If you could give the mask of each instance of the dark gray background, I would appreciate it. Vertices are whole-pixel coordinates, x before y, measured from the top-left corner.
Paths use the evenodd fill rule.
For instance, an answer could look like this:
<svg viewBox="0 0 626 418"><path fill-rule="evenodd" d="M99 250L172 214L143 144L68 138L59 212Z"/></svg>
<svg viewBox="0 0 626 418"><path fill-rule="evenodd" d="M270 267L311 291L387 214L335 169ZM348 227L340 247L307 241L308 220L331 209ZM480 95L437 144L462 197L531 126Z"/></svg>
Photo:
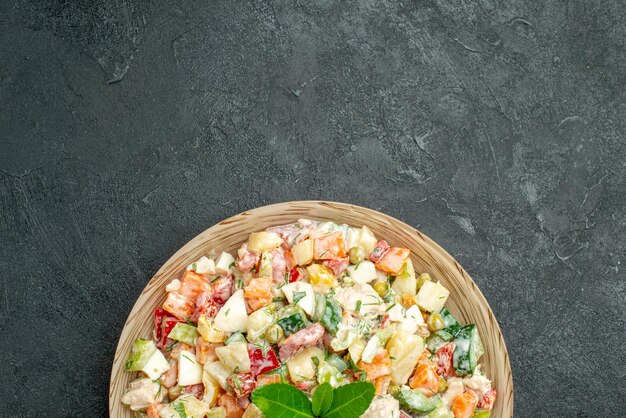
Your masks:
<svg viewBox="0 0 626 418"><path fill-rule="evenodd" d="M596 2L397 1L237 2L117 0L72 1L4 1L0 7L0 354L0 417L105 416L110 365L124 320L146 282L174 251L207 227L228 216L267 203L299 199L327 199L354 203L381 210L421 229L456 257L479 284L502 326L514 372L516 416L527 417L587 417L623 415L626 408L624 378L626 211L625 3L619 0Z"/></svg>

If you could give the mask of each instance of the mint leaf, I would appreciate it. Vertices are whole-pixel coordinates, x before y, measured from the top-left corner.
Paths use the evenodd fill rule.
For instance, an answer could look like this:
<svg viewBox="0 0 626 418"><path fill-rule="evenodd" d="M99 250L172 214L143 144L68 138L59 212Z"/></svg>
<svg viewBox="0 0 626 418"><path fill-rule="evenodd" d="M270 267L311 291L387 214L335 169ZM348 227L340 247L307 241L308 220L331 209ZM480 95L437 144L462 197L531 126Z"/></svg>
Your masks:
<svg viewBox="0 0 626 418"><path fill-rule="evenodd" d="M312 410L314 415L319 416L323 416L327 412L331 405L333 396L333 389L331 385L327 383L323 383L316 389L313 395L312 404Z"/></svg>
<svg viewBox="0 0 626 418"><path fill-rule="evenodd" d="M286 384L279 383L266 385L256 389L252 392L251 399L254 404L262 411L267 418L312 418L311 403L306 394L293 386Z"/></svg>
<svg viewBox="0 0 626 418"><path fill-rule="evenodd" d="M367 410L375 394L375 389L373 384L368 382L355 382L336 388L333 393L333 397L330 409L322 416L325 418L358 418Z"/></svg>

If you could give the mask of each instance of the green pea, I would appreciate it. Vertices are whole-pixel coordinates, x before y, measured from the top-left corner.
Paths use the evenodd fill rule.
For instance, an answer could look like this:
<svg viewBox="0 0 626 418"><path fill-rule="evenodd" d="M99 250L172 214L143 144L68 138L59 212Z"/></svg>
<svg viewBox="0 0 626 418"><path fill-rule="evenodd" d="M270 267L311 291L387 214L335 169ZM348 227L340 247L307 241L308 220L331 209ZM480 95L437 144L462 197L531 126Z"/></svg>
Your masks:
<svg viewBox="0 0 626 418"><path fill-rule="evenodd" d="M388 290L388 286L386 282L382 281L379 281L375 283L373 287L376 292L382 297L386 294Z"/></svg>
<svg viewBox="0 0 626 418"><path fill-rule="evenodd" d="M363 249L361 247L355 246L357 247L352 247L349 251L349 260L351 264L355 264L355 265L363 261L365 257L365 253Z"/></svg>
<svg viewBox="0 0 626 418"><path fill-rule="evenodd" d="M442 330L444 327L444 322L442 316L437 313L432 313L429 317L427 323L429 329L434 332Z"/></svg>
<svg viewBox="0 0 626 418"><path fill-rule="evenodd" d="M266 331L265 336L269 343L274 344L278 343L283 337L284 335L283 329L277 324L272 324Z"/></svg>

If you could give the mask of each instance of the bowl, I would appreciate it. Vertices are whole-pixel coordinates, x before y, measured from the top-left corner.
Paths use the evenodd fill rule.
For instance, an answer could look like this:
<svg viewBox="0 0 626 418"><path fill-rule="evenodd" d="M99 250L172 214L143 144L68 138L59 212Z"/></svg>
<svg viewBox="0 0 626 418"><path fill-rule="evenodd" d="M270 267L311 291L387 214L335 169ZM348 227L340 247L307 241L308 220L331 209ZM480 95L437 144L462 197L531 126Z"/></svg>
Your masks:
<svg viewBox="0 0 626 418"><path fill-rule="evenodd" d="M409 248L416 272L427 272L451 291L446 306L461 323L476 323L486 352L481 359L482 369L491 380L498 394L491 416L495 418L513 417L513 385L508 353L501 331L494 315L487 302L475 283L459 263L431 239L412 227L392 217L370 209L349 204L323 201L294 201L265 206L250 210L226 219L204 231L182 247L160 268L141 293L126 321L117 346L111 372L109 396L110 417L133 418L132 412L120 402L130 380L135 378L136 373L125 372L124 365L134 339L152 336L153 312L165 300L165 287L172 279L181 277L184 270L190 263L213 250L235 251L248 237L250 233L270 227L294 222L302 218L334 221L358 227L365 224L381 239L387 240L391 245Z"/></svg>

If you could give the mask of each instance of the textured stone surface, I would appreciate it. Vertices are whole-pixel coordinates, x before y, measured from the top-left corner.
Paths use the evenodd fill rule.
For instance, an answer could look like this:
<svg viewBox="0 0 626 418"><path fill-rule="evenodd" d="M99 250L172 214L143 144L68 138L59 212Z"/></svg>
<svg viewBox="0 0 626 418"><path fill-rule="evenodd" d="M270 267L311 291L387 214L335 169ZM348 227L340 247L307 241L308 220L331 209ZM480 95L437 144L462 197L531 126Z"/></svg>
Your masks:
<svg viewBox="0 0 626 418"><path fill-rule="evenodd" d="M624 368L626 219L625 68L626 11L623 2L517 2L513 6L493 1L227 2L179 1L169 5L141 0L70 2L16 0L0 4L0 285L0 373L0 417L105 416L109 373L115 346L125 318L147 280L175 250L209 225L243 210L272 202L319 198L351 202L384 211L421 229L457 257L478 283L499 319L509 348L514 375L517 417L574 417L619 416L626 410Z"/></svg>

